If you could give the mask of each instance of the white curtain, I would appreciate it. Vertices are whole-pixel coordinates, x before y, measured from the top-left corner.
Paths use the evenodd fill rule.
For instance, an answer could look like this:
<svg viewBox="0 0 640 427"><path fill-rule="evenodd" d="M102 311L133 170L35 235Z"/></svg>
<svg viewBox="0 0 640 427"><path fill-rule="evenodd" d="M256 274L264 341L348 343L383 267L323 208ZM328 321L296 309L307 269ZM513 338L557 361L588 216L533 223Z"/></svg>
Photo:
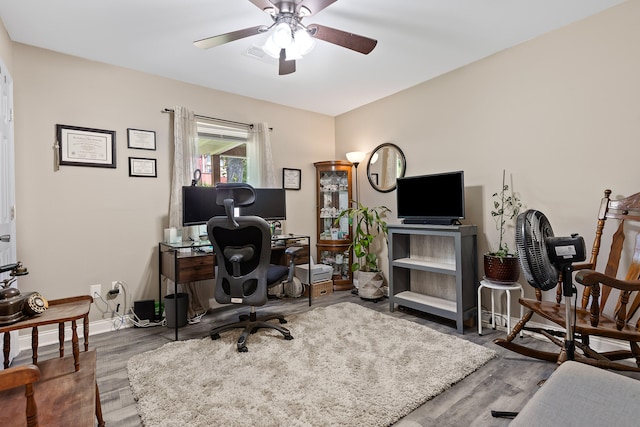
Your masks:
<svg viewBox="0 0 640 427"><path fill-rule="evenodd" d="M184 107L176 106L173 113L174 127L174 155L173 174L171 188L169 218L169 227L182 228L182 187L190 185L196 165L198 155L197 142L197 125L194 113ZM203 281L199 282L192 282L179 285L179 291L188 293L190 302L188 310L188 317L192 318L207 311L209 307L209 289L211 285L210 281ZM190 227L185 227L183 231L183 240L188 239L191 234ZM167 293L174 292L175 285L167 284Z"/></svg>
<svg viewBox="0 0 640 427"><path fill-rule="evenodd" d="M258 188L272 188L276 187L276 179L271 147L270 136L270 131L267 123L259 123L254 125L249 134L249 138L247 142L247 179L248 183Z"/></svg>

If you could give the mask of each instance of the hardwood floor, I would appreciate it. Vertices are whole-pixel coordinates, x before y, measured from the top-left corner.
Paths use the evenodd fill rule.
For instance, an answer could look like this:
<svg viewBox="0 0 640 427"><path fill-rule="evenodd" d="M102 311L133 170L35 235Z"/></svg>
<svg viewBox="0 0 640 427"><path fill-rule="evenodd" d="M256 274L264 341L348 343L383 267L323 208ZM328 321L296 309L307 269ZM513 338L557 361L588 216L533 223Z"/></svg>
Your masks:
<svg viewBox="0 0 640 427"><path fill-rule="evenodd" d="M499 356L468 377L423 405L396 423L396 427L435 426L507 426L510 420L491 417L490 410L518 411L539 388L539 383L547 378L555 368L555 364L533 360L501 348L492 343L493 339L502 336L504 332L483 328L483 336L477 335L477 327L467 327L464 335L458 334L452 322L413 311L396 310L392 315L426 325L441 332L454 335L494 350ZM106 426L129 427L140 427L141 423L129 385L126 365L129 358L136 354L155 349L174 339L174 331L162 326L145 328L129 328L89 337L90 347L97 350L97 376ZM210 328L218 322L235 317L240 309L235 307L224 307L204 316L201 322L181 328L179 332L180 339L194 339L206 337ZM362 300L349 292L343 291L314 299L312 308L347 301L389 314L388 299L377 303ZM261 311L271 311L288 314L309 310L306 297L294 300L270 301ZM44 347L39 350L39 359L57 356L57 345ZM31 356L30 351L22 351L13 364L29 363ZM547 344L527 336L517 339L543 346Z"/></svg>

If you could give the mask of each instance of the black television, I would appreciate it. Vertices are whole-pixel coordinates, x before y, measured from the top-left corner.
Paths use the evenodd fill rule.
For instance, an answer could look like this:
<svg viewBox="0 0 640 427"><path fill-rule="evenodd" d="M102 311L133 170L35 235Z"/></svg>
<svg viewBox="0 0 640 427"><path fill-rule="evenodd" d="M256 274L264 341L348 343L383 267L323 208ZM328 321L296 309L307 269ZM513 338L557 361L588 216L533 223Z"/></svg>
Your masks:
<svg viewBox="0 0 640 427"><path fill-rule="evenodd" d="M449 225L456 224L460 219L464 219L465 213L464 184L464 171L459 171L399 178L397 180L397 216L408 224L426 224Z"/></svg>

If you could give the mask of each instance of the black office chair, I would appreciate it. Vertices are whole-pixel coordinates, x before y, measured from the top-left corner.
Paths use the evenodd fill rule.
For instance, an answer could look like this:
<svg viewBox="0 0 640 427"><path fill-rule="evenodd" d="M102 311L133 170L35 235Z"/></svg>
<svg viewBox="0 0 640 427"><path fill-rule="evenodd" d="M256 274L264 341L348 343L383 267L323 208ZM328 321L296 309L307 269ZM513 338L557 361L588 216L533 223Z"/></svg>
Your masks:
<svg viewBox="0 0 640 427"><path fill-rule="evenodd" d="M254 188L247 184L232 183L216 185L217 204L225 206L226 216L217 216L210 219L207 224L207 232L215 254L218 267L214 297L220 304L239 304L251 306L250 314L241 316L239 321L213 328L210 332L211 339L220 339L220 333L237 328L244 329L237 342L238 352L247 352L246 342L250 333L254 333L260 328L269 328L277 330L283 335L285 340L293 339L289 330L277 324L267 322L278 318L280 324L286 324L284 317L276 314L263 317L257 317L255 307L264 305L268 299L268 289L281 283L288 275L290 280L294 272L288 267L270 265L271 247L270 227L263 218L256 216L234 216L234 208L250 205L255 199ZM292 256L299 248L289 248L287 253Z"/></svg>

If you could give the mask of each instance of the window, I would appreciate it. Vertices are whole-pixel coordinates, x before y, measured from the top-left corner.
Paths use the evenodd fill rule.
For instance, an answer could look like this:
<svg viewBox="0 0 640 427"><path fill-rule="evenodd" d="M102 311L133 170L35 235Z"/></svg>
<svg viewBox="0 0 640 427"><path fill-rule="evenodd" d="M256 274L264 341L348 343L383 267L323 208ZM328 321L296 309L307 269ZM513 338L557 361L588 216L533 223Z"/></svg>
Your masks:
<svg viewBox="0 0 640 427"><path fill-rule="evenodd" d="M201 185L212 186L220 182L247 182L248 169L247 164L247 145L249 133L247 128L218 123L204 119L198 119L197 125L198 137L198 167L202 172Z"/></svg>

